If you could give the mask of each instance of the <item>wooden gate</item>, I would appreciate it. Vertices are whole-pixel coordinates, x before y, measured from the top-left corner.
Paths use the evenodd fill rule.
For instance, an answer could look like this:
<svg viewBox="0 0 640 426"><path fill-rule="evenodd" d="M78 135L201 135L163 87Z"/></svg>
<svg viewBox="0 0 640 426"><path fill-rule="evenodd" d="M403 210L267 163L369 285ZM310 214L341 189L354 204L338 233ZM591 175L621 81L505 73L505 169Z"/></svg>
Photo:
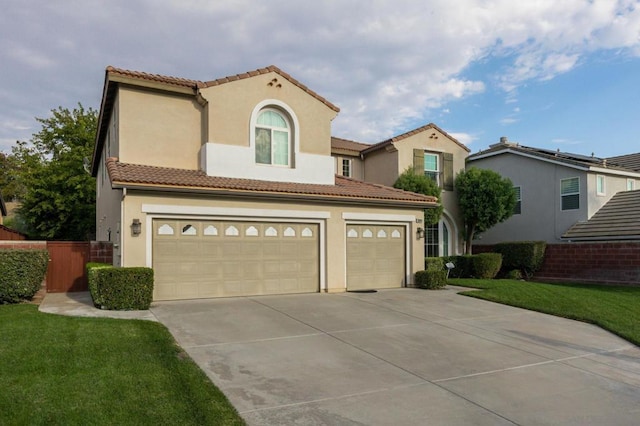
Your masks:
<svg viewBox="0 0 640 426"><path fill-rule="evenodd" d="M59 292L88 291L86 271L86 264L90 258L90 242L47 242L47 248L50 260L47 273L46 284L47 291L52 293Z"/></svg>

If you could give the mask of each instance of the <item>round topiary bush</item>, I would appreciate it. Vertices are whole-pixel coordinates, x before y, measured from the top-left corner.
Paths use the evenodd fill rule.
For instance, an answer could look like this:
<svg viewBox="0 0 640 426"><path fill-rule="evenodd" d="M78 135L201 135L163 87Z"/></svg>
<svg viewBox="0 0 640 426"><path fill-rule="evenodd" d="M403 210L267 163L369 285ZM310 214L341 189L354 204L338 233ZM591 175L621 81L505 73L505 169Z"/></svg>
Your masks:
<svg viewBox="0 0 640 426"><path fill-rule="evenodd" d="M494 279L500 270L502 263L502 255L498 253L480 253L482 254L473 255L472 258L473 269L475 278L484 279Z"/></svg>

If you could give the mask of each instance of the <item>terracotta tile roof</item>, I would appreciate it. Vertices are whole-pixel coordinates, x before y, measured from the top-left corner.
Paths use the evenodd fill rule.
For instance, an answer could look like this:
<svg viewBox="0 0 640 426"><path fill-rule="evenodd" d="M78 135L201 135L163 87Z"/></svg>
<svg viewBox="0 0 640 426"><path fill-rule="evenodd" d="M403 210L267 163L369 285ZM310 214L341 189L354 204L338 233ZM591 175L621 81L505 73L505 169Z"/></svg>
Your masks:
<svg viewBox="0 0 640 426"><path fill-rule="evenodd" d="M278 182L209 176L204 171L169 168L123 163L112 157L107 160L107 167L112 183L117 186L135 186L165 188L177 188L240 194L254 193L273 196L284 195L325 200L336 200L356 202L374 202L415 205L425 208L433 205L437 202L437 198L404 191L376 184L368 183L336 175L335 185L306 184L286 182Z"/></svg>
<svg viewBox="0 0 640 426"><path fill-rule="evenodd" d="M111 66L107 66L106 71L107 75L119 75L125 77L150 81L179 86L195 88L196 87L203 87L205 83L195 80L149 73L122 69Z"/></svg>
<svg viewBox="0 0 640 426"><path fill-rule="evenodd" d="M470 149L453 137L433 123L428 124L420 127L409 131L378 143L372 145L363 151L364 155L370 152L376 151L385 147L390 144L398 142L409 137L420 133L428 130L435 129L449 138L457 144L468 152L470 152Z"/></svg>
<svg viewBox="0 0 640 426"><path fill-rule="evenodd" d="M617 193L586 222L579 222L574 225L562 236L564 239L577 240L608 240L631 239L640 240L640 190L626 191Z"/></svg>
<svg viewBox="0 0 640 426"><path fill-rule="evenodd" d="M611 157L607 158L607 160L610 164L614 164L621 167L636 171L636 172L640 172L640 153L634 153L636 154L631 154L619 156Z"/></svg>
<svg viewBox="0 0 640 426"><path fill-rule="evenodd" d="M332 151L346 151L354 154L355 155L359 154L363 150L368 148L372 146L369 144L362 143L336 137L331 137L331 147Z"/></svg>

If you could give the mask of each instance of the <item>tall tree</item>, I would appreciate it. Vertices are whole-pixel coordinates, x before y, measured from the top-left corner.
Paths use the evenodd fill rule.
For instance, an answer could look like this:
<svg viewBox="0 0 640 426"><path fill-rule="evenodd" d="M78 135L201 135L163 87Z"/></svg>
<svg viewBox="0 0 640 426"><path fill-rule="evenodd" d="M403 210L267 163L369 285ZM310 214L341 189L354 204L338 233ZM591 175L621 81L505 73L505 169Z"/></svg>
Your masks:
<svg viewBox="0 0 640 426"><path fill-rule="evenodd" d="M60 107L51 111L52 115L48 118L35 118L43 126L38 133L34 134L31 143L19 142L12 149L13 156L19 165L19 180L24 189L18 214L26 225L28 234L34 238L65 240L85 240L92 237L95 232L95 179L84 169L84 158L91 158L97 126L97 112L91 108L87 110L79 103L78 107L72 110Z"/></svg>
<svg viewBox="0 0 640 426"><path fill-rule="evenodd" d="M8 155L0 152L0 191L5 201L11 201L20 197L22 192L18 177L18 165L15 158L11 155Z"/></svg>
<svg viewBox="0 0 640 426"><path fill-rule="evenodd" d="M464 235L466 243L465 254L472 254L472 240L477 233L482 232L507 219L513 214L516 203L516 195L511 180L503 177L495 171L475 168L461 171L457 176L455 182L455 188L457 192L459 205L462 213L464 224Z"/></svg>
<svg viewBox="0 0 640 426"><path fill-rule="evenodd" d="M412 167L409 167L398 177L393 186L398 189L436 197L438 201L438 206L435 208L425 209L424 214L424 219L425 225L432 225L438 223L443 211L443 206L441 202L441 189L433 179L422 174L416 173Z"/></svg>

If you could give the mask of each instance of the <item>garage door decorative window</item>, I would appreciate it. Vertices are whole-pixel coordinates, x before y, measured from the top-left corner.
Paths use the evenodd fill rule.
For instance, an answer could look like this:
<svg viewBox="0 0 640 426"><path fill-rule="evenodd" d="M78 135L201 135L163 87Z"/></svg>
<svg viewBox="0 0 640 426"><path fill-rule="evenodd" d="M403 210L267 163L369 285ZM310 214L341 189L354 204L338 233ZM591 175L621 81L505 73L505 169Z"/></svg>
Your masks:
<svg viewBox="0 0 640 426"><path fill-rule="evenodd" d="M348 234L347 232L347 237L350 238L357 238L358 236L358 232L354 229L349 229Z"/></svg>
<svg viewBox="0 0 640 426"><path fill-rule="evenodd" d="M369 229L365 229L362 234L363 238L372 238L373 236L373 234L371 230Z"/></svg>
<svg viewBox="0 0 640 426"><path fill-rule="evenodd" d="M296 233L294 229L290 227L287 227L284 232L284 236L287 237L295 237L296 235Z"/></svg>
<svg viewBox="0 0 640 426"><path fill-rule="evenodd" d="M195 227L189 223L182 228L182 235L193 236L197 235L197 231Z"/></svg>
<svg viewBox="0 0 640 426"><path fill-rule="evenodd" d="M239 230L234 226L228 226L225 231L225 235L228 236L239 236Z"/></svg>
<svg viewBox="0 0 640 426"><path fill-rule="evenodd" d="M216 227L212 225L208 225L204 230L204 235L207 236L216 236L218 235L218 231Z"/></svg>
<svg viewBox="0 0 640 426"><path fill-rule="evenodd" d="M248 236L259 236L259 234L258 229L253 226L249 226L245 231L245 235Z"/></svg>
<svg viewBox="0 0 640 426"><path fill-rule="evenodd" d="M174 230L170 225L166 224L164 224L158 228L158 235L174 235Z"/></svg>
<svg viewBox="0 0 640 426"><path fill-rule="evenodd" d="M313 231L309 228L304 228L301 234L302 237L312 237L313 235Z"/></svg>
<svg viewBox="0 0 640 426"><path fill-rule="evenodd" d="M270 237L277 237L278 235L278 234L277 230L273 227L268 227L266 231L265 232L265 236Z"/></svg>

